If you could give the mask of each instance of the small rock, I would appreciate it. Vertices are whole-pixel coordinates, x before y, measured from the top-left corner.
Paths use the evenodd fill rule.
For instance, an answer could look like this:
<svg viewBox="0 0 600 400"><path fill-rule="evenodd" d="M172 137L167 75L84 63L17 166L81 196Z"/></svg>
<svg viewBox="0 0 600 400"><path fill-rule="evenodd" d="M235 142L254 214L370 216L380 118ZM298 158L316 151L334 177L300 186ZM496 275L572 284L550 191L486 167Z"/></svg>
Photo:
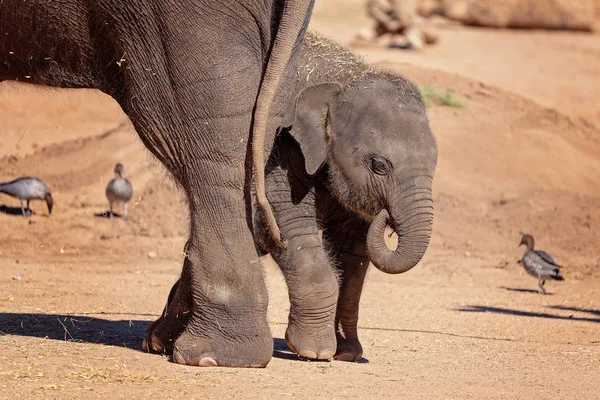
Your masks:
<svg viewBox="0 0 600 400"><path fill-rule="evenodd" d="M147 255L149 259L156 259L157 257L157 253L153 251L152 251L147 254Z"/></svg>
<svg viewBox="0 0 600 400"><path fill-rule="evenodd" d="M471 257L471 253L469 251L465 251L464 255L467 257Z"/></svg>
<svg viewBox="0 0 600 400"><path fill-rule="evenodd" d="M17 275L18 276L13 276L12 279L16 281L20 281L21 280L21 276Z"/></svg>

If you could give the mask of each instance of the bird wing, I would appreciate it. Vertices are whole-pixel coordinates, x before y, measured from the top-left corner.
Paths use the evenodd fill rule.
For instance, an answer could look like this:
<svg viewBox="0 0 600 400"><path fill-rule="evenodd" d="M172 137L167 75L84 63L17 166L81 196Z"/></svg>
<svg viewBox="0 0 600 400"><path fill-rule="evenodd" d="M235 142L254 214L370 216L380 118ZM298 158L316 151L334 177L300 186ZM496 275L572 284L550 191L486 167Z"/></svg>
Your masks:
<svg viewBox="0 0 600 400"><path fill-rule="evenodd" d="M552 256L548 253L544 251L538 250L534 252L542 258L542 259L548 263L560 268L561 268L561 266L557 264Z"/></svg>
<svg viewBox="0 0 600 400"><path fill-rule="evenodd" d="M558 279L560 275L560 266L553 263L548 262L546 259L542 258L538 252L529 250L524 256L522 260L522 264L526 271L530 274L534 276L543 277L551 277L555 279Z"/></svg>

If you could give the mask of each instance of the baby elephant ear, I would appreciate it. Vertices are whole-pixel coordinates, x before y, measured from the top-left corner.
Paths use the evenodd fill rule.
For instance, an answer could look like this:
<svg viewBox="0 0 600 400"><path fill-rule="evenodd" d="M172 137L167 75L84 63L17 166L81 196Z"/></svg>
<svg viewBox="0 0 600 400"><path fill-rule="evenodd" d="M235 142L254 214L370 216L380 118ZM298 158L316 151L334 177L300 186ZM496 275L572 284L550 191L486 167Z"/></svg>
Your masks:
<svg viewBox="0 0 600 400"><path fill-rule="evenodd" d="M300 145L305 161L306 172L310 175L314 175L325 161L327 156L327 146L328 140L326 126L330 105L335 102L342 91L342 86L338 83L321 83L303 89L289 108L282 122L282 126L289 129L290 133Z"/></svg>

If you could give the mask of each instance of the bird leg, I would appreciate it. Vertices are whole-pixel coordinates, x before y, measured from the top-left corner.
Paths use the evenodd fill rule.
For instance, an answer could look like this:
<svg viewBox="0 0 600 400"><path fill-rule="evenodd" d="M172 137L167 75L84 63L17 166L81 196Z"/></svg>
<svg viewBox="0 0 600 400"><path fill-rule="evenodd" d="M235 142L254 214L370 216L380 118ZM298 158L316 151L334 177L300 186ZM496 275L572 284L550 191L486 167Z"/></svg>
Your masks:
<svg viewBox="0 0 600 400"><path fill-rule="evenodd" d="M109 202L109 218L113 218L113 206L112 202Z"/></svg>
<svg viewBox="0 0 600 400"><path fill-rule="evenodd" d="M544 294L545 296L546 292L544 286L545 280L538 278L539 282L540 293Z"/></svg>
<svg viewBox="0 0 600 400"><path fill-rule="evenodd" d="M124 206L123 204L124 210L124 220L128 220L128 202L124 202Z"/></svg>
<svg viewBox="0 0 600 400"><path fill-rule="evenodd" d="M28 198L26 205L26 210L31 210L30 207L30 201Z"/></svg>
<svg viewBox="0 0 600 400"><path fill-rule="evenodd" d="M22 199L20 199L22 214L25 217L27 217L24 206L24 203Z"/></svg>

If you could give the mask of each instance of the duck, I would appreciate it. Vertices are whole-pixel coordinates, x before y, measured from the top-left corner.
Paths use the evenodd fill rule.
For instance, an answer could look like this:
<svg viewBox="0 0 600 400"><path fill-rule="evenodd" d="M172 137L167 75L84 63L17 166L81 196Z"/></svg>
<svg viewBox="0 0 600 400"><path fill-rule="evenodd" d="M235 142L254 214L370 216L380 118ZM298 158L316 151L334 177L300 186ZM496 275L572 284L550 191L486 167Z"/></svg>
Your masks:
<svg viewBox="0 0 600 400"><path fill-rule="evenodd" d="M113 205L116 203L123 203L124 215L123 219L128 220L128 203L133 195L133 189L129 180L124 177L124 169L122 163L117 163L114 168L115 178L109 182L106 188L106 196L109 202L109 217L113 218Z"/></svg>
<svg viewBox="0 0 600 400"><path fill-rule="evenodd" d="M48 214L52 213L54 202L50 191L48 187L41 179L34 177L22 177L10 182L0 183L0 192L20 199L22 215L27 218L26 210L30 210L30 200L45 200L48 208ZM26 201L26 208L24 206L24 201Z"/></svg>
<svg viewBox="0 0 600 400"><path fill-rule="evenodd" d="M539 286L539 292L546 295L546 291L544 287L545 281L551 279L560 281L564 281L564 278L561 273L560 269L564 267L557 264L553 257L547 252L540 250L534 250L535 242L533 236L528 234L524 234L521 239L519 246L526 245L526 249L521 260L521 264L529 275L533 276L538 278Z"/></svg>

